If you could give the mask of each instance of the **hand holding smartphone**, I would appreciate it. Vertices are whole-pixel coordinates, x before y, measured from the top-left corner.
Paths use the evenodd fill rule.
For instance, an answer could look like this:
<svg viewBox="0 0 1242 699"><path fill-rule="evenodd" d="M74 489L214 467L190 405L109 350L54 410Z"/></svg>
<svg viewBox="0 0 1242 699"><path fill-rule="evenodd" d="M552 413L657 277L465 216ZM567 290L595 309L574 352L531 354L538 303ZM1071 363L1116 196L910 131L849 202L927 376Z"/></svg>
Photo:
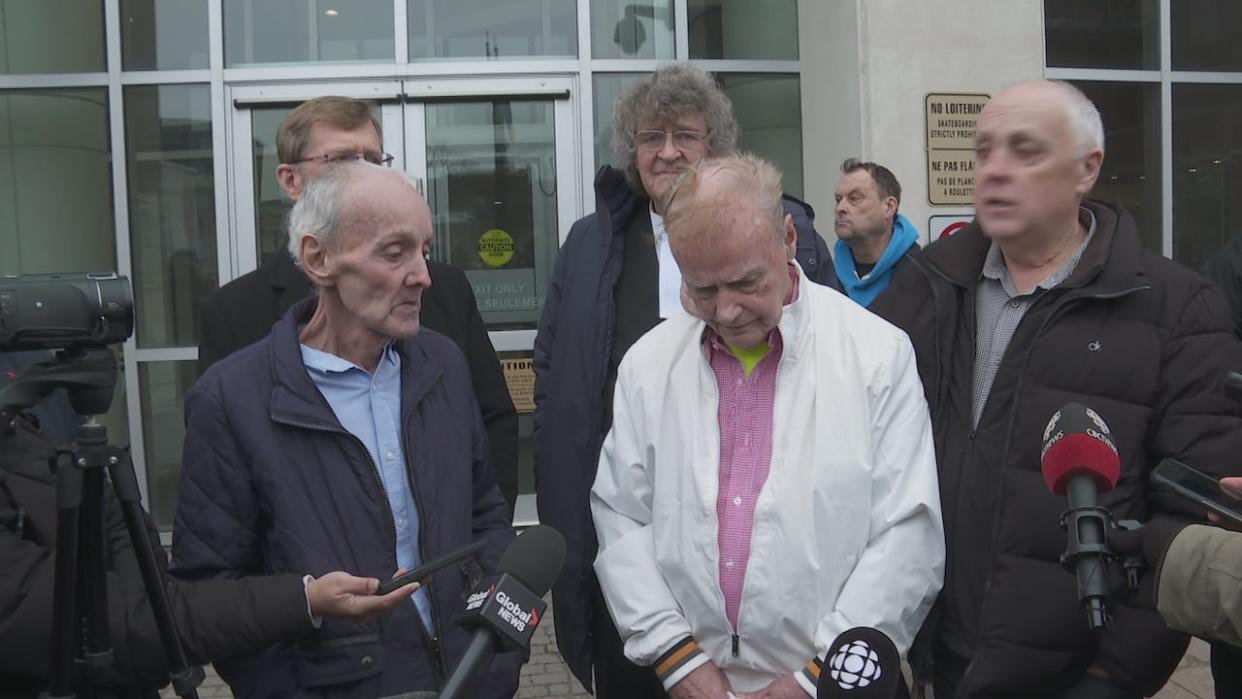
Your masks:
<svg viewBox="0 0 1242 699"><path fill-rule="evenodd" d="M1152 472L1150 479L1155 486L1181 496L1186 499L1205 508L1236 527L1242 526L1242 502L1228 493L1233 491L1224 489L1219 480L1196 470L1174 459L1166 458L1160 462Z"/></svg>
<svg viewBox="0 0 1242 699"><path fill-rule="evenodd" d="M433 573L446 566L473 556L484 548L485 542L477 541L420 566L397 577L381 582L376 591L375 595L383 595L413 582L422 582Z"/></svg>

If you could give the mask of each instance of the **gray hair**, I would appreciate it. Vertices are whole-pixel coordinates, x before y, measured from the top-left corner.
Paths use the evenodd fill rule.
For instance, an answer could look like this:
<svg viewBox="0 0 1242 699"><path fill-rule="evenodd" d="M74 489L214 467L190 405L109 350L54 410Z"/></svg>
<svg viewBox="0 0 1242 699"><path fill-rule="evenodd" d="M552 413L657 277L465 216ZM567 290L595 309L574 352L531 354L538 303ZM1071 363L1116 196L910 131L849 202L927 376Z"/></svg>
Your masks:
<svg viewBox="0 0 1242 699"><path fill-rule="evenodd" d="M1080 157L1095 149L1104 152L1105 138L1102 120L1098 110L1092 101L1077 86L1065 81L1055 80L1050 82L1060 88L1065 98L1066 113L1076 144L1076 155Z"/></svg>
<svg viewBox="0 0 1242 699"><path fill-rule="evenodd" d="M329 249L335 249L347 192L350 184L355 178L370 172L398 177L417 192L417 181L406 172L362 161L354 161L333 167L309 181L288 216L288 251L298 267L302 267L302 260L300 256L301 240L307 236L313 236Z"/></svg>
<svg viewBox="0 0 1242 699"><path fill-rule="evenodd" d="M707 130L708 157L731 154L736 148L738 129L731 102L709 74L688 64L672 64L664 66L633 84L615 104L613 116L613 146L618 162L622 164L630 186L640 192L642 188L636 165L635 133L644 125L652 122L671 121L686 113L698 113L703 116Z"/></svg>

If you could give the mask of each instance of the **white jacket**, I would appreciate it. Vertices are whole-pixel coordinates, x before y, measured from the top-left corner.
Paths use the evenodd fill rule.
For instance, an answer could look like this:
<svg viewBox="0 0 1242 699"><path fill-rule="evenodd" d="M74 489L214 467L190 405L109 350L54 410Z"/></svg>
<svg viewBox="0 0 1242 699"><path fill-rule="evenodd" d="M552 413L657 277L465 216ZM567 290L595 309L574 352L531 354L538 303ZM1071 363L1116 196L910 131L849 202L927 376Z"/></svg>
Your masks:
<svg viewBox="0 0 1242 699"><path fill-rule="evenodd" d="M815 656L822 657L836 636L854 626L873 626L888 635L904 655L942 585L945 551L937 477L928 411L909 339L902 331L832 290L809 282L799 269L799 299L785 307L779 326L784 349L778 366L770 472L756 503L751 547L738 617L739 650L735 658L719 580L716 506L719 457L716 382L701 345L706 324L685 314L670 318L642 337L627 353L619 368L612 428L604 442L590 501L600 548L594 567L630 660L648 666L689 634L727 676L734 691L756 691L779 677L796 673L803 688L815 693L800 671Z"/></svg>

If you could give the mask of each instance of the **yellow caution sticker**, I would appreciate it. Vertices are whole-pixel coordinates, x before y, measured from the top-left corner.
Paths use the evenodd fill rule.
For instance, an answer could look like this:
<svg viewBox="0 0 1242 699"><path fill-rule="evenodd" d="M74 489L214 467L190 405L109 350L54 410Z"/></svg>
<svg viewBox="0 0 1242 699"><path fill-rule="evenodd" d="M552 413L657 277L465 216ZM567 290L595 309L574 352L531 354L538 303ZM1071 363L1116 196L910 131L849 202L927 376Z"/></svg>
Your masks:
<svg viewBox="0 0 1242 699"><path fill-rule="evenodd" d="M514 251L514 242L512 236L504 230L498 229L491 229L484 232L479 238L478 247L479 257L484 264L492 268L504 267L512 258Z"/></svg>

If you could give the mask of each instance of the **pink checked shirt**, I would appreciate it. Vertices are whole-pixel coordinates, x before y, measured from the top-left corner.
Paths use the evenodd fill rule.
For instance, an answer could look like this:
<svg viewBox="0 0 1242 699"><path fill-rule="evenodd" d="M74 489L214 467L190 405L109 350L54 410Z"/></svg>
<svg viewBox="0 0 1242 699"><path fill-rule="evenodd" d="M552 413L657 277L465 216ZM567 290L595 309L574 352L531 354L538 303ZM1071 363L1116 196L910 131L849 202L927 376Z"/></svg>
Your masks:
<svg viewBox="0 0 1242 699"><path fill-rule="evenodd" d="M719 395L718 422L720 433L720 455L717 505L720 586L724 597L726 615L735 632L750 548L756 501L768 476L772 453L773 411L778 367L783 347L779 329L773 329L769 336L769 351L747 378L741 361L732 354L714 331L708 331L705 349L708 361L716 380ZM797 277L795 272L792 299L797 297Z"/></svg>

